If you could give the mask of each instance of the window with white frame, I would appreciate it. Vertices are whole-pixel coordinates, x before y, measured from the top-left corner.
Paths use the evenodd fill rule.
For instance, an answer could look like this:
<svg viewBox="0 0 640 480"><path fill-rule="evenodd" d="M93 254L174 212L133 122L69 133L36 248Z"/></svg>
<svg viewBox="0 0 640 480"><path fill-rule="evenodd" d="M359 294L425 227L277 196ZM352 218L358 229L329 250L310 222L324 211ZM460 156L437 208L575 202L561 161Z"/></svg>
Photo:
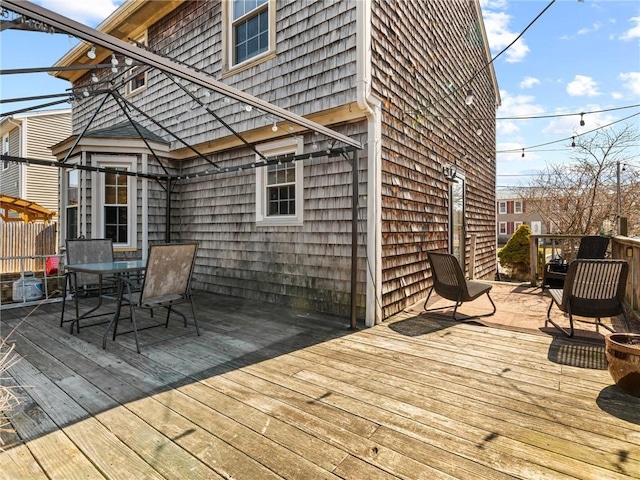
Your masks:
<svg viewBox="0 0 640 480"><path fill-rule="evenodd" d="M3 136L2 145L2 151L3 155L8 155L9 153L9 135L7 134ZM2 166L3 170L8 169L9 164L9 160L5 160L2 162Z"/></svg>
<svg viewBox="0 0 640 480"><path fill-rule="evenodd" d="M514 202L514 213L519 214L523 213L522 203L522 201L518 201L518 200Z"/></svg>
<svg viewBox="0 0 640 480"><path fill-rule="evenodd" d="M256 168L256 225L261 226L277 225L282 226L297 226L303 224L303 164L302 160L293 161L288 159L302 151L302 139L287 139L260 146L259 151L267 158L278 158L279 162Z"/></svg>
<svg viewBox="0 0 640 480"><path fill-rule="evenodd" d="M518 222L514 222L514 231L516 231L521 225L522 227L523 222L522 222L516 221Z"/></svg>
<svg viewBox="0 0 640 480"><path fill-rule="evenodd" d="M66 239L75 239L80 235L79 224L79 206L80 193L79 189L80 185L80 178L79 171L76 169L65 170L64 182L65 202L65 227Z"/></svg>
<svg viewBox="0 0 640 480"><path fill-rule="evenodd" d="M106 168L107 172L98 174L94 177L98 186L99 201L93 203L93 213L96 217L96 222L94 226L96 237L113 238L114 247L136 247L137 231L136 213L137 209L136 177L123 173L136 171L136 157L103 157L97 159L97 166Z"/></svg>
<svg viewBox="0 0 640 480"><path fill-rule="evenodd" d="M139 71L145 67L143 66L133 66L128 71L126 76L130 79L126 82L125 93L127 96L136 94L146 89L147 85L147 71ZM147 36L146 32L144 34L136 38L134 44L140 43L146 46L147 44Z"/></svg>
<svg viewBox="0 0 640 480"><path fill-rule="evenodd" d="M226 3L229 13L229 21L228 38L229 66L234 67L273 50L275 41L275 2L271 0L231 0Z"/></svg>
<svg viewBox="0 0 640 480"><path fill-rule="evenodd" d="M507 212L507 206L506 202L502 201L500 201L499 204L499 213L502 214L506 214Z"/></svg>
<svg viewBox="0 0 640 480"><path fill-rule="evenodd" d="M499 222L499 234L507 234L507 223L505 222Z"/></svg>

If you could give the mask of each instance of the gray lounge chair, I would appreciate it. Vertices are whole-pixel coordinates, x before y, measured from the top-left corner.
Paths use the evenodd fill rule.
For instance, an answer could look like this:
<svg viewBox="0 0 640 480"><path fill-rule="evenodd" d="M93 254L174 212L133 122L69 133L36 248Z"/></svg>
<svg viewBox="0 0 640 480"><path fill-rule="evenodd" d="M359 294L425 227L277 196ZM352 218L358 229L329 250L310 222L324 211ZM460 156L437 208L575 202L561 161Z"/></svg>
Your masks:
<svg viewBox="0 0 640 480"><path fill-rule="evenodd" d="M434 289L438 295L442 297L456 302L454 307L453 316L454 320L466 320L494 315L496 311L496 307L489 294L492 285L476 281L467 280L457 259L454 255L445 253L427 252L429 263L430 262L433 281L433 286L430 290L424 305L424 310L428 312L450 308L449 306L427 309L427 304ZM457 308L463 303L474 300L484 294L486 294L493 308L491 313L484 314L461 318L456 317Z"/></svg>
<svg viewBox="0 0 640 480"><path fill-rule="evenodd" d="M629 265L625 260L579 259L570 263L564 284L563 289L548 289L552 299L548 309L545 325L549 322L570 337L574 336L574 315L596 320L575 320L589 322L613 332L612 328L601 321L601 317L610 317L622 314L629 329L629 321L623 304ZM568 314L570 327L568 331L550 318L551 310L554 304L563 312Z"/></svg>

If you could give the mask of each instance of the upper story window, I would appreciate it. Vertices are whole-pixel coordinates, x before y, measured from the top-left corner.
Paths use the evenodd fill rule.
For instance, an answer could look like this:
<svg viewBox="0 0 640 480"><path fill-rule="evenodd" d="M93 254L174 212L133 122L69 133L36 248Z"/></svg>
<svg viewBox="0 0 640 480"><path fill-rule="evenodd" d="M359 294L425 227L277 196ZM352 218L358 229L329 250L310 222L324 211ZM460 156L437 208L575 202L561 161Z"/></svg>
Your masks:
<svg viewBox="0 0 640 480"><path fill-rule="evenodd" d="M507 234L507 223L505 222L499 222L499 234Z"/></svg>
<svg viewBox="0 0 640 480"><path fill-rule="evenodd" d="M520 214L518 213L523 213L523 210L522 201L515 201L514 204L514 213Z"/></svg>
<svg viewBox="0 0 640 480"><path fill-rule="evenodd" d="M499 213L502 214L506 214L507 212L507 205L505 201L500 201L499 204Z"/></svg>
<svg viewBox="0 0 640 480"><path fill-rule="evenodd" d="M132 78L126 83L125 92L126 95L134 95L146 89L147 85L147 71L139 71L145 67L143 66L133 66L127 73L127 78ZM147 44L147 37L146 32L144 34L136 38L135 41L146 46Z"/></svg>
<svg viewBox="0 0 640 480"><path fill-rule="evenodd" d="M302 141L295 139L287 139L259 147L261 153L267 157L275 157L282 158L281 162L256 169L256 224L260 226L270 225L289 226L302 225L303 219L303 160L293 161L287 161L287 157L293 156L302 151Z"/></svg>
<svg viewBox="0 0 640 480"><path fill-rule="evenodd" d="M275 49L275 0L230 0L225 3L228 9L228 24L226 40L228 44L227 52L228 58L227 65L231 68L265 55Z"/></svg>

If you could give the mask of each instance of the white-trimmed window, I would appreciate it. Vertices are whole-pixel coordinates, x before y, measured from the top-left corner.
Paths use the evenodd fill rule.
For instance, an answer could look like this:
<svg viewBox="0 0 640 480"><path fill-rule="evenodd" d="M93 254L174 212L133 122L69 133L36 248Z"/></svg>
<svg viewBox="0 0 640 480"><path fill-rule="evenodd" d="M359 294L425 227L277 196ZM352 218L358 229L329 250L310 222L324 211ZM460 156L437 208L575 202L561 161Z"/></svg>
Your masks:
<svg viewBox="0 0 640 480"><path fill-rule="evenodd" d="M5 155L9 155L9 134L5 134L3 137L2 144L2 154ZM2 163L2 169L4 170L8 169L9 165L9 161L5 159Z"/></svg>
<svg viewBox="0 0 640 480"><path fill-rule="evenodd" d="M507 205L505 201L500 201L499 204L499 213L502 214L506 214L507 212Z"/></svg>
<svg viewBox="0 0 640 480"><path fill-rule="evenodd" d="M499 222L499 234L503 234L501 235L507 234L507 222Z"/></svg>
<svg viewBox="0 0 640 480"><path fill-rule="evenodd" d="M137 223L136 219L137 205L136 178L130 175L122 174L117 172L136 172L136 157L119 157L94 157L98 167L106 167L109 171L105 173L99 173L95 177L98 187L98 202L94 202L96 221L94 226L97 238L112 238L114 246L134 248L137 242Z"/></svg>
<svg viewBox="0 0 640 480"><path fill-rule="evenodd" d="M127 78L131 78L127 82L125 88L125 95L129 96L134 95L146 89L147 85L147 71L139 71L145 67L143 66L133 66L127 73ZM147 32L136 38L135 41L146 46L147 44Z"/></svg>
<svg viewBox="0 0 640 480"><path fill-rule="evenodd" d="M303 160L292 161L286 159L302 152L302 139L286 139L259 146L258 150L267 158L278 158L282 160L276 163L261 167L256 169L256 225L261 226L298 226L303 224ZM262 160L257 156L257 161Z"/></svg>
<svg viewBox="0 0 640 480"><path fill-rule="evenodd" d="M64 170L64 183L65 221L65 239L76 239L80 234L79 226L80 207L79 203L80 195L80 171L75 169Z"/></svg>
<svg viewBox="0 0 640 480"><path fill-rule="evenodd" d="M515 222L514 223L514 232L517 231L518 228L523 225L523 222L517 221Z"/></svg>
<svg viewBox="0 0 640 480"><path fill-rule="evenodd" d="M267 54L275 49L275 0L228 0L226 3L228 11L228 24L227 35L229 64L230 68L237 66L263 55Z"/></svg>
<svg viewBox="0 0 640 480"><path fill-rule="evenodd" d="M523 206L522 201L517 200L515 201L514 202L514 213L519 214L523 213Z"/></svg>

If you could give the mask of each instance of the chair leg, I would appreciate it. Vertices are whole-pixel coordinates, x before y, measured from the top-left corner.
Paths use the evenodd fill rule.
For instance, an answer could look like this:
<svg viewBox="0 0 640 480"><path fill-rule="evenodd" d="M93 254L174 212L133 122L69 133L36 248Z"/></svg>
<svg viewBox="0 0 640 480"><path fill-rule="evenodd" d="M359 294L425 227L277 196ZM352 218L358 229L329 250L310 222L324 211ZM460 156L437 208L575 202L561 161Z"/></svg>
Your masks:
<svg viewBox="0 0 640 480"><path fill-rule="evenodd" d="M461 321L466 321L478 318L488 317L493 315L497 312L496 306L490 296L488 291L487 296L492 306L492 310L490 313L480 314L472 316L461 318L457 318L455 316L458 306L462 305L463 302L459 301L454 309L453 316L454 320Z"/></svg>
<svg viewBox="0 0 640 480"><path fill-rule="evenodd" d="M65 276L63 290L62 309L60 321L60 327L62 327L64 322L64 318L66 302L67 291L67 287L69 280L69 276L68 272Z"/></svg>
<svg viewBox="0 0 640 480"><path fill-rule="evenodd" d="M545 327L547 326L547 322L551 323L554 327L561 331L569 337L573 337L574 332L573 321L572 315L570 311L570 304L568 307L568 311L570 323L570 331L568 331L564 328L559 325L551 319L550 313L554 303L554 300L552 299L547 312L547 317L545 321Z"/></svg>
<svg viewBox="0 0 640 480"><path fill-rule="evenodd" d="M189 300L191 305L191 309L197 336L200 336L200 334L196 316L195 314L195 310L193 300L191 296L190 295Z"/></svg>

